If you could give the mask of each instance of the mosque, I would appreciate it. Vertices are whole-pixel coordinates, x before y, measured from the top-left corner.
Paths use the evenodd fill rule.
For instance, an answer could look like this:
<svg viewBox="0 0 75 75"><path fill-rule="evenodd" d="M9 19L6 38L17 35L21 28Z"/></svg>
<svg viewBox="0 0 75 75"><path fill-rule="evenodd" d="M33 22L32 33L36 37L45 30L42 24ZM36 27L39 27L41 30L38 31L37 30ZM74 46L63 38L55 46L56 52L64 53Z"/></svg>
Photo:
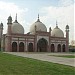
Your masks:
<svg viewBox="0 0 75 75"><path fill-rule="evenodd" d="M56 23L56 27L52 30L50 26L49 31L48 33L47 30L47 29L45 25L40 21L39 16L38 14L38 18L37 21L32 24L30 28L30 31L26 34L24 34L24 29L22 25L17 21L17 16L16 14L16 18L14 22L12 22L12 17L10 16L8 17L7 22L7 33L5 34L3 34L3 23L0 24L0 34L1 46L1 50L7 52L67 52L69 51L68 47L69 49L69 27L68 25L64 26L66 27L65 32L66 30L66 35L64 38L64 34L63 32L58 26L57 21Z"/></svg>

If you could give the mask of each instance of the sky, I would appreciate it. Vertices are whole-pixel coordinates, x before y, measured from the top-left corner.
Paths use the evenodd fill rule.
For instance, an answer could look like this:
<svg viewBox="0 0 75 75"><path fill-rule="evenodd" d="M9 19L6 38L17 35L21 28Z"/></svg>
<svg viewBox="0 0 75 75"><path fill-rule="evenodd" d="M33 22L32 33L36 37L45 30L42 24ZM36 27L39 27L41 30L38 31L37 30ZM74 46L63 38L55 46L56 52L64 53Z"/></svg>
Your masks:
<svg viewBox="0 0 75 75"><path fill-rule="evenodd" d="M74 17L75 17L74 13L75 1L73 0L0 0L0 21L4 24L4 28L3 33L5 34L7 31L7 20L10 15L12 16L13 22L14 22L16 14L17 13L18 22L24 27L25 31L25 33L28 33L30 29L30 27L37 19L39 13L41 22L45 24L47 28L47 31L49 31L49 27L51 27L53 31L53 28L55 28L56 24L56 20L57 20L58 26L62 31L63 29L64 35L66 35L65 32L65 27L68 23L70 29L69 33L70 37L69 37L71 42L71 40L75 40L75 27L74 22L75 24Z"/></svg>

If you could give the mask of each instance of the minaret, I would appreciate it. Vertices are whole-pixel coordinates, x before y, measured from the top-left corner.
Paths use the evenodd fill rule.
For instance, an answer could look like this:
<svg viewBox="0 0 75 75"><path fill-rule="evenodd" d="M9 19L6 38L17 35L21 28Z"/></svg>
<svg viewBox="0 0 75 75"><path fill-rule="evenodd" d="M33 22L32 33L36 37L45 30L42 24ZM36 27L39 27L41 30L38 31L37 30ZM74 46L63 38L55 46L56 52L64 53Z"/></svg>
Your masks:
<svg viewBox="0 0 75 75"><path fill-rule="evenodd" d="M0 40L2 38L3 32L3 23L1 21L0 28Z"/></svg>
<svg viewBox="0 0 75 75"><path fill-rule="evenodd" d="M51 26L49 29L50 37L51 35Z"/></svg>
<svg viewBox="0 0 75 75"><path fill-rule="evenodd" d="M3 23L1 21L0 28L0 51L1 49L1 44L3 32Z"/></svg>
<svg viewBox="0 0 75 75"><path fill-rule="evenodd" d="M69 52L69 27L70 26L66 25L66 52Z"/></svg>
<svg viewBox="0 0 75 75"><path fill-rule="evenodd" d="M7 20L8 20L7 25L8 25L7 36L7 41L5 45L5 51L10 52L11 52L11 36L12 30L11 32L12 21L12 17L10 15Z"/></svg>
<svg viewBox="0 0 75 75"><path fill-rule="evenodd" d="M10 15L7 20L8 20L7 25L8 23L8 29L7 34L11 34L11 30L12 22L12 17Z"/></svg>

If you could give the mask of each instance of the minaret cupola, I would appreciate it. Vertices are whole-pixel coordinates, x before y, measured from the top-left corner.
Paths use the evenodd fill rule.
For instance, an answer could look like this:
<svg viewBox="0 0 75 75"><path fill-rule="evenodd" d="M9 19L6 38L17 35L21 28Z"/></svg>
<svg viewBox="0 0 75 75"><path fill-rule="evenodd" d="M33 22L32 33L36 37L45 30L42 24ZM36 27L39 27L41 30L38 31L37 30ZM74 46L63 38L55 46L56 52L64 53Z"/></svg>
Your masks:
<svg viewBox="0 0 75 75"><path fill-rule="evenodd" d="M10 15L7 20L8 20L7 24L12 24L12 17Z"/></svg>

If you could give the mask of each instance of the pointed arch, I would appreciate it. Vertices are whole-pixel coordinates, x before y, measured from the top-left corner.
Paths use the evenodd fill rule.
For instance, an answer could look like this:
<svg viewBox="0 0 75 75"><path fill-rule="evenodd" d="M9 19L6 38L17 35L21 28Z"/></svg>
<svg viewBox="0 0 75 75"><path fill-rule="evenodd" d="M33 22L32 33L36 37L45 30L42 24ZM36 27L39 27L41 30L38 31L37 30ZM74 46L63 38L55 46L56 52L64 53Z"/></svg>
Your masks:
<svg viewBox="0 0 75 75"><path fill-rule="evenodd" d="M58 44L57 49L58 52L61 52L61 46L62 45Z"/></svg>
<svg viewBox="0 0 75 75"><path fill-rule="evenodd" d="M47 40L43 38L42 38L38 41L37 46L37 50L40 52L47 52L47 48L48 44Z"/></svg>
<svg viewBox="0 0 75 75"><path fill-rule="evenodd" d="M62 52L65 52L65 44L63 44L62 47Z"/></svg>
<svg viewBox="0 0 75 75"><path fill-rule="evenodd" d="M12 52L17 52L17 44L18 43L14 42L12 44Z"/></svg>
<svg viewBox="0 0 75 75"><path fill-rule="evenodd" d="M51 52L54 52L55 51L55 47L54 44L51 44Z"/></svg>
<svg viewBox="0 0 75 75"><path fill-rule="evenodd" d="M33 43L29 43L28 46L28 50L29 52L33 52Z"/></svg>
<svg viewBox="0 0 75 75"><path fill-rule="evenodd" d="M24 43L22 42L20 42L19 47L19 52L24 52Z"/></svg>

